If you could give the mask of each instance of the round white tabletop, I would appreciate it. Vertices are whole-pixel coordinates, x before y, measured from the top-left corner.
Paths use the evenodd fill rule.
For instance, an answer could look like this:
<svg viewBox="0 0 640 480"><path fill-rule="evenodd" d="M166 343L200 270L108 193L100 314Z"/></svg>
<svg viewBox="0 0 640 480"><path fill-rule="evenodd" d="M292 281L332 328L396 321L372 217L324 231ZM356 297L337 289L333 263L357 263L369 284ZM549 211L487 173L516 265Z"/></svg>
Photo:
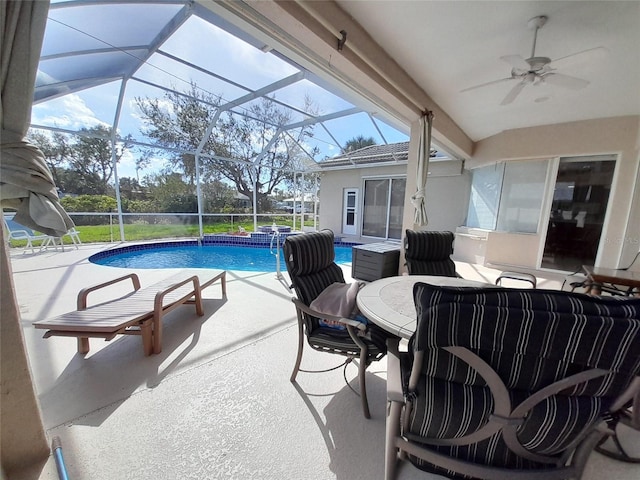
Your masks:
<svg viewBox="0 0 640 480"><path fill-rule="evenodd" d="M462 287L479 287L496 286L491 284L453 277L418 275L406 275L383 278L372 282L360 289L357 298L357 304L362 314L374 323L393 335L408 339L414 333L416 326L416 312L413 297L413 285L418 282L422 282L436 285Z"/></svg>

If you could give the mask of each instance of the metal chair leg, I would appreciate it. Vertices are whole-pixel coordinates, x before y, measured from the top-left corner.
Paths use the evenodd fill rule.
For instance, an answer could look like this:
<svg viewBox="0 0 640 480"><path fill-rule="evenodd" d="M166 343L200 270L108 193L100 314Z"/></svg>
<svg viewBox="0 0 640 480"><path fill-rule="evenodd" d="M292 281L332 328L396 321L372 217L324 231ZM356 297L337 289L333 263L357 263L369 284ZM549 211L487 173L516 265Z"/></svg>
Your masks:
<svg viewBox="0 0 640 480"><path fill-rule="evenodd" d="M393 480L395 477L398 458L398 449L396 446L396 439L399 435L400 429L400 417L402 406L399 402L391 402L388 406L386 422L385 460L385 471L384 480Z"/></svg>
<svg viewBox="0 0 640 480"><path fill-rule="evenodd" d="M303 323L300 317L300 313L298 310L298 347L297 356L293 370L290 379L291 382L295 382L297 374L300 369L300 366L303 352L304 344L304 338Z"/></svg>
<svg viewBox="0 0 640 480"><path fill-rule="evenodd" d="M360 394L362 405L363 411L365 418L370 419L370 413L368 403L366 387L366 376L367 360L367 348L361 348L361 352L360 359L358 367L359 385L360 389Z"/></svg>

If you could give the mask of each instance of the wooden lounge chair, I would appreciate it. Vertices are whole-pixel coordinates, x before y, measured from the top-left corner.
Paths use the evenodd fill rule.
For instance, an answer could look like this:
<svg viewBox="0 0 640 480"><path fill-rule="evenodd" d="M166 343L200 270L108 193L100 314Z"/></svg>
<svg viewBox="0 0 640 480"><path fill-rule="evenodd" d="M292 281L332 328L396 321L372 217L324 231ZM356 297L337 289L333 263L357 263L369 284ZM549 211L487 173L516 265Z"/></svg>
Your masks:
<svg viewBox="0 0 640 480"><path fill-rule="evenodd" d="M185 303L195 303L196 312L201 317L203 313L201 291L220 279L223 298L226 298L226 271L202 269L182 271L141 290L138 275L132 273L101 284L86 288L79 292L77 302L77 310L52 318L34 322L34 328L47 329L44 338L56 336L78 337L78 353L85 354L89 352L89 338L104 338L107 342L120 334L133 334L142 336L144 353L148 356L152 353L160 353L162 348L162 321L164 314ZM86 304L89 293L126 280L132 280L133 290L128 295L90 307Z"/></svg>

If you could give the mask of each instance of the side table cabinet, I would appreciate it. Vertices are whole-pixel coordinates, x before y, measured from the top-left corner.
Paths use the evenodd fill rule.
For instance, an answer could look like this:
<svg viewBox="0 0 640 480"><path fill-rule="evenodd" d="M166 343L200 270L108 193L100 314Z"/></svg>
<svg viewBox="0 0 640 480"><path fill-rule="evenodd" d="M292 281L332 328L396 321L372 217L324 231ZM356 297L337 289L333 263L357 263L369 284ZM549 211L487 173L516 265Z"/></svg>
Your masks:
<svg viewBox="0 0 640 480"><path fill-rule="evenodd" d="M355 246L352 249L352 278L367 281L373 281L382 278L398 275L400 248L400 244L382 242Z"/></svg>

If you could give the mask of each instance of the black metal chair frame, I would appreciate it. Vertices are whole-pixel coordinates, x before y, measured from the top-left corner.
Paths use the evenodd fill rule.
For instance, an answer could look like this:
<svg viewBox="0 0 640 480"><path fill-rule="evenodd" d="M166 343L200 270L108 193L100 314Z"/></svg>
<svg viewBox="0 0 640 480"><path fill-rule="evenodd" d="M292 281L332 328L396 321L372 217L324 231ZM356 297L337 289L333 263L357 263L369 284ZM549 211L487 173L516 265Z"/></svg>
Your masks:
<svg viewBox="0 0 640 480"><path fill-rule="evenodd" d="M320 373L328 370L304 370L300 368L304 349L305 337L311 348L316 350L340 355L346 357L345 361L340 365L329 370L345 366L357 359L358 369L359 393L365 418L370 418L370 413L366 389L366 370L371 363L384 357L387 351L377 351L367 340L368 327L356 320L330 315L311 309L309 305L302 300L298 282L298 277L295 273L295 265L291 264L300 260L287 258L291 253L290 248L291 242L303 241L306 236L322 234L326 236L325 242L330 237L331 245L333 249L333 233L329 230L298 235L286 239L283 246L285 260L291 281L291 286L296 292L297 297L291 298L296 309L298 324L298 344L297 355L290 381L295 382L298 372ZM337 322L345 326L350 340L345 342L346 338L343 333L340 344L330 348L320 343L314 343L313 334L318 328L317 323L320 318ZM344 278L341 268L333 263L332 281L344 283ZM325 335L330 336L331 332L325 328ZM308 299L310 303L314 299Z"/></svg>
<svg viewBox="0 0 640 480"><path fill-rule="evenodd" d="M621 384L622 390L612 390L613 399L604 415L567 439L568 444L558 454L550 455L535 452L523 446L516 431L525 420L534 406L561 392L578 391L590 381L599 382L615 373L608 369L592 366L564 377L531 392L517 405L513 405L508 388L494 368L470 349L453 344L436 347L437 342L456 342L451 336L461 328L462 338L466 338L466 322L461 315L460 305L433 312L440 318L438 325L455 322L451 331L437 335L431 317L421 317L420 309L428 307L417 305L419 329L421 320L425 322L423 344L447 353L461 365L465 364L482 378L493 398L493 410L481 426L450 436L428 436L409 432L408 427L413 406L418 401L429 401L426 397L421 400L416 396L417 386L427 364L436 367L426 360L427 351L414 348L414 338L409 342L409 352L399 352L399 342L395 339L388 340L388 353L387 398L389 405L387 420L385 466L385 480L395 479L398 459L403 459L408 455L458 475L482 479L502 480L515 479L522 480L577 479L581 477L590 453L609 437L615 439L615 428L619 420L634 426L640 419L640 411L634 414L628 407L635 401L640 403L640 377L636 369L629 371L629 383ZM542 468L518 469L472 462L437 451L429 446L467 446L499 435L508 449L521 459L549 467ZM597 300L584 295L558 292L556 293L573 297L568 301ZM428 297L429 310L440 301L439 292ZM616 458L634 462L622 449L622 455L610 455ZM627 364L632 361L632 347L626 346ZM420 288L440 288L417 283L414 293ZM528 290L520 289L514 296L525 295ZM458 316L459 320L453 320L448 314ZM450 363L448 369L459 369ZM477 328L477 318L472 324ZM637 346L638 335L633 340Z"/></svg>

